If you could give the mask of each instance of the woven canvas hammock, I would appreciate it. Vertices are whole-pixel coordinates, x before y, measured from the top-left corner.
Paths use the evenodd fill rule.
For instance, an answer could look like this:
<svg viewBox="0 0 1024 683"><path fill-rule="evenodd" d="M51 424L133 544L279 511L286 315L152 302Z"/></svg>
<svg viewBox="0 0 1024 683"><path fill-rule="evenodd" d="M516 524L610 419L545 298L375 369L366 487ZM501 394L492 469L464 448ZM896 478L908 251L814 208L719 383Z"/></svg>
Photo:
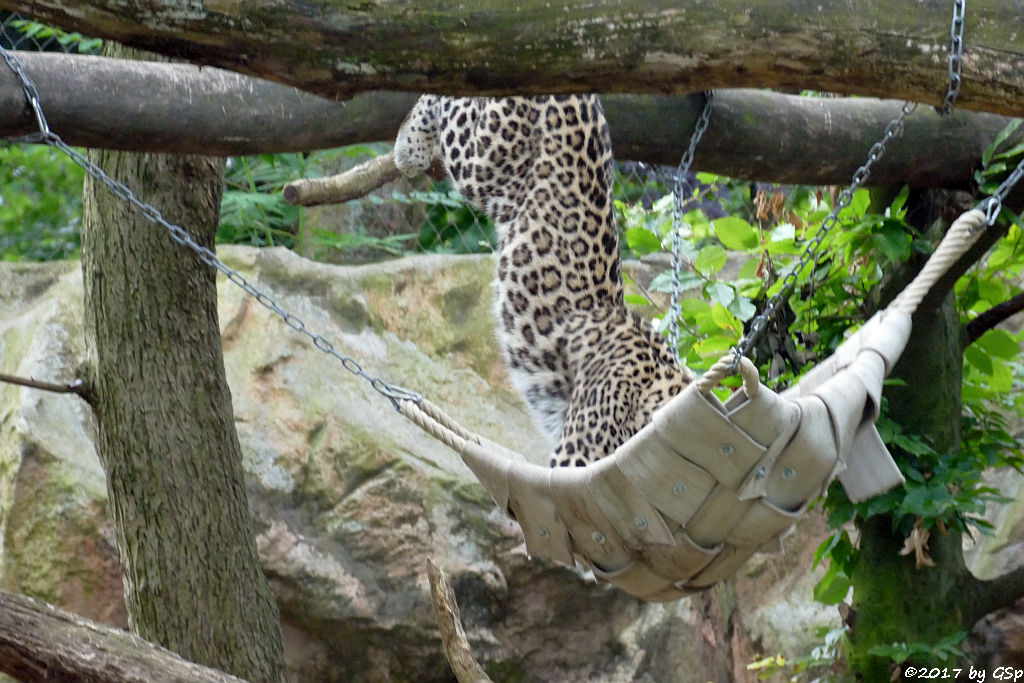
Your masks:
<svg viewBox="0 0 1024 683"><path fill-rule="evenodd" d="M457 451L501 509L520 524L529 554L591 569L596 577L648 601L671 601L704 589L735 572L753 553L777 550L782 536L837 475L851 500L858 501L880 494L904 480L875 428L883 381L899 357L911 332L911 315L933 284L970 246L987 222L984 212L974 209L959 217L921 272L889 306L871 319L795 386L779 394L762 385L754 365L744 357L739 366L743 384L724 404L711 392L734 364L729 355L655 413L651 422L608 457L582 468L546 468L464 429L426 400L401 400L399 410L422 428Z"/></svg>

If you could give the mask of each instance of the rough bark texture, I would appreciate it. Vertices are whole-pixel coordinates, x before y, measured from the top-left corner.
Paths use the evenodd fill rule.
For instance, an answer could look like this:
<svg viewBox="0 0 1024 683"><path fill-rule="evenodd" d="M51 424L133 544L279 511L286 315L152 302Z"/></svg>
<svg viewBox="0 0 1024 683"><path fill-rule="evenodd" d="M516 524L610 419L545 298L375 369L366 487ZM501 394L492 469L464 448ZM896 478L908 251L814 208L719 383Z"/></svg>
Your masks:
<svg viewBox="0 0 1024 683"><path fill-rule="evenodd" d="M309 150L392 138L417 96L409 93L381 92L361 94L344 103L334 103L287 87L210 68L71 55L18 53L38 87L51 128L71 144L97 148L164 153L229 155ZM736 177L800 184L846 184L870 147L899 109L899 102L869 99L806 98L754 90L717 92L710 130L697 150L696 168ZM958 111L943 119L928 108L921 108L907 122L904 132L873 171L872 183L883 185L907 183L915 187L966 187L984 149L1009 120L999 115ZM616 158L676 166L704 103L701 95L672 97L609 95L602 99L612 130ZM35 130L35 122L13 73L0 67L0 137L27 135Z"/></svg>
<svg viewBox="0 0 1024 683"><path fill-rule="evenodd" d="M25 681L49 680L76 681L95 683L170 683L187 680L197 683L239 683L242 679L186 661L177 655L124 631L96 623L29 597L0 591L0 670Z"/></svg>
<svg viewBox="0 0 1024 683"><path fill-rule="evenodd" d="M99 429L99 452L106 472L131 627L137 634L198 662L257 681L280 680L283 669L283 654L276 606L258 562L221 350L214 273L105 188L89 181L84 192L83 249L87 346ZM99 153L92 156L111 175L129 185L164 212L169 220L188 226L197 242L213 246L222 182L222 163L206 158Z"/></svg>
<svg viewBox="0 0 1024 683"><path fill-rule="evenodd" d="M859 521L860 555L851 576L853 587L849 665L865 681L890 681L892 663L888 658L867 654L871 647L899 642L932 644L959 631L969 629L981 614L973 614L972 595L963 588L974 579L964 564L960 533L931 534L928 549L937 566L917 569L914 554L900 556L905 534L893 528L892 516L882 515ZM905 380L908 387L888 387L890 414L907 432L925 435L936 450L953 449L959 446L961 366L959 318L951 297L937 310L919 311L914 317L914 333L892 376ZM941 664L937 662L915 661L921 667Z"/></svg>
<svg viewBox="0 0 1024 683"><path fill-rule="evenodd" d="M304 151L393 138L399 124L417 98L416 94L389 92L369 93L336 103L286 86L214 68L200 68L193 65L116 59L94 56L19 51L17 55L37 87L50 127L70 144L92 148L177 154L232 155ZM20 85L12 71L0 62L0 137L24 136L37 132L37 125Z"/></svg>
<svg viewBox="0 0 1024 683"><path fill-rule="evenodd" d="M938 105L948 88L945 61L953 3L850 0L825 4L804 0L752 4L743 0L627 0L507 3L447 2L332 4L325 0L185 3L175 0L6 0L5 7L67 28L198 62L269 78L333 98L365 90L388 89L474 94L570 91L609 92L690 92L715 87L766 87L827 90L851 94L903 97ZM962 106L1007 114L1020 113L1024 99L1024 56L1017 29L1024 23L1024 6L999 0L974 0L967 11Z"/></svg>

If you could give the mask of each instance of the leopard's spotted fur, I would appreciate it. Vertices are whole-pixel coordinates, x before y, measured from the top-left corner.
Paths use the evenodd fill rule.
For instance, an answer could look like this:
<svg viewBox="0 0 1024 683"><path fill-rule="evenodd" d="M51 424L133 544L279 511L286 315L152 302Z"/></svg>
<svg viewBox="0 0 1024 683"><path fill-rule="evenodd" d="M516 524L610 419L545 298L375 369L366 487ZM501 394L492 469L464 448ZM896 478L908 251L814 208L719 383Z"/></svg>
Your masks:
<svg viewBox="0 0 1024 683"><path fill-rule="evenodd" d="M606 121L596 96L569 96L493 99L458 99L424 95L410 113L397 136L395 164L408 175L442 165L466 199L481 207L496 223L500 245L496 290L499 336L514 384L526 399L537 421L557 443L551 466L585 465L610 453L648 422L653 411L687 384L693 376L677 367L659 333L625 309L617 235L611 193L611 149Z"/></svg>

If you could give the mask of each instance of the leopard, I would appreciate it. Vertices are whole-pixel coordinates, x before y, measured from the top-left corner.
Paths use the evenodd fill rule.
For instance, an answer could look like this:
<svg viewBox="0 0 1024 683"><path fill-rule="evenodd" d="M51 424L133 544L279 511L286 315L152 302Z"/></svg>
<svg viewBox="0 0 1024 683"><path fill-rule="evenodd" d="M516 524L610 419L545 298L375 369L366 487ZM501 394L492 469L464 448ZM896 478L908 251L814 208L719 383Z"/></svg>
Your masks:
<svg viewBox="0 0 1024 683"><path fill-rule="evenodd" d="M491 219L497 236L497 269L494 287L497 336L512 383L525 400L536 423L552 442L551 467L584 466L606 457L648 423L654 411L695 379L649 322L626 307L613 194L613 162L609 125L596 95L561 95L490 98L422 95L401 125L395 142L394 162L403 175L426 173L440 179L446 174L463 197Z"/></svg>

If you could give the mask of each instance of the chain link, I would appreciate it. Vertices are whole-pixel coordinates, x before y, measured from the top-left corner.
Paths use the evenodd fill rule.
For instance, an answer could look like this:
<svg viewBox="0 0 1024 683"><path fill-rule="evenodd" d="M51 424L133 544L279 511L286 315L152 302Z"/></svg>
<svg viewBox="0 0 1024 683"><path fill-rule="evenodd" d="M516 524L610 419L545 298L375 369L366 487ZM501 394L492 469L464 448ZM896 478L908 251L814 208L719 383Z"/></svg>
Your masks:
<svg viewBox="0 0 1024 683"><path fill-rule="evenodd" d="M299 317L281 307L274 298L251 283L242 274L222 262L212 250L196 242L185 229L166 220L157 208L138 199L132 190L112 177L82 154L69 146L56 134L50 130L40 104L37 90L16 55L0 46L0 53L21 82L40 129L42 141L62 151L92 177L108 187L115 197L136 207L146 219L164 228L174 242L193 251L201 262L223 273L227 279L257 300L260 304L280 317L287 326L309 338L317 349L338 359L346 370L366 380L377 391L389 399L397 410L400 406L400 401L409 400L419 403L424 399L420 394L389 383L366 372L356 360L339 352L328 339L310 330Z"/></svg>
<svg viewBox="0 0 1024 683"><path fill-rule="evenodd" d="M53 135L43 112L37 88L25 72L23 65L16 55L0 46L0 53L9 67L15 74L25 94L36 121L40 133L36 135L42 141L49 141Z"/></svg>
<svg viewBox="0 0 1024 683"><path fill-rule="evenodd" d="M941 106L935 110L940 114L944 116L950 113L953 109L961 88L962 80L961 76L963 63L963 37L965 18L965 10L966 0L954 0L953 14L950 32L951 37L948 62L948 71L949 81L946 95Z"/></svg>
<svg viewBox="0 0 1024 683"><path fill-rule="evenodd" d="M1011 174L1003 181L992 195L980 203L977 208L981 209L985 212L986 216L987 225L993 225L1002 209L1002 203L1014 185L1024 178L1024 158L1021 161Z"/></svg>
<svg viewBox="0 0 1024 683"><path fill-rule="evenodd" d="M705 103L691 136L688 147L681 159L675 175L672 229L671 238L671 264L672 280L668 318L668 344L672 357L678 357L679 321L681 310L680 297L681 283L680 276L682 268L682 248L683 240L681 231L683 222L684 207L687 202L683 199L687 176L694 160L696 148L708 128L713 102L713 91L704 91Z"/></svg>
<svg viewBox="0 0 1024 683"><path fill-rule="evenodd" d="M850 185L840 193L832 210L822 223L813 239L808 243L796 265L790 268L784 277L779 291L769 299L763 311L752 320L746 333L733 350L732 372L738 367L741 357L748 355L752 348L766 329L769 321L777 312L781 304L790 295L801 272L817 257L817 253L825 237L839 221L838 215L852 202L855 193L868 179L873 166L885 153L887 144L902 133L905 118L916 110L917 103L905 102L899 113L887 126L881 139L873 144L869 151L866 162L855 171Z"/></svg>

